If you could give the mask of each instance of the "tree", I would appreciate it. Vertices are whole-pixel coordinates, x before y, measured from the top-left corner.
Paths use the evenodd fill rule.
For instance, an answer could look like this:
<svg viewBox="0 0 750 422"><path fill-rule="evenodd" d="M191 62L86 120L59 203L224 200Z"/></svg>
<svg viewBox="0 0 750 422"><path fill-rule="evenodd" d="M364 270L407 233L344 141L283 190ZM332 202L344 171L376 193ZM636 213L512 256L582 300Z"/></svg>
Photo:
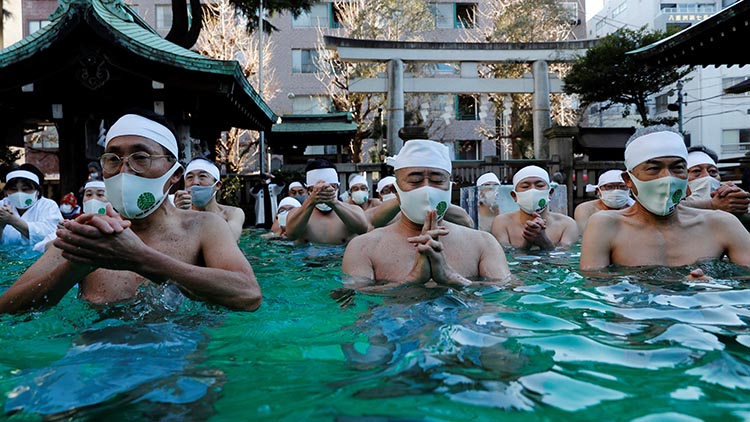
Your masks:
<svg viewBox="0 0 750 422"><path fill-rule="evenodd" d="M204 14L203 28L195 48L202 54L220 60L237 60L242 67L243 73L253 86L258 87L259 54L258 37L246 31L245 18L238 14L228 0L220 0L205 4L207 13ZM259 152L259 133L244 129L234 128L224 133L217 141L216 148L217 159L231 172L244 173L249 172ZM279 84L272 69L268 65L272 58L273 44L267 37L263 44L264 79L263 96L266 101L273 98L280 90Z"/></svg>
<svg viewBox="0 0 750 422"><path fill-rule="evenodd" d="M627 106L634 106L640 118L640 123L644 126L656 124L675 124L675 118L657 119L649 119L647 101L650 95L661 92L664 88L682 79L690 72L692 68L677 66L647 66L625 53L658 41L667 35L662 31L649 31L644 27L637 30L621 29L602 38L597 46L590 48L584 56L574 63L570 71L564 79L564 91L569 94L578 94L582 108L597 102L606 102L602 110L621 104ZM623 113L623 118L629 114L629 107Z"/></svg>
<svg viewBox="0 0 750 422"><path fill-rule="evenodd" d="M336 30L336 35L349 38L359 38L398 41L419 41L423 33L434 29L434 20L429 10L428 2L423 0L354 0L334 3L334 10L342 29ZM384 109L385 96L380 94L351 93L349 89L351 81L355 78L375 77L386 70L383 63L346 63L340 60L336 51L326 49L321 37L329 32L319 27L320 40L318 44L317 77L327 89L335 110L351 112L358 128L350 147L354 162L360 162L362 153L362 143L372 132L374 119L379 108ZM404 69L408 72L415 69Z"/></svg>
<svg viewBox="0 0 750 422"><path fill-rule="evenodd" d="M316 0L229 0L229 3L245 18L244 25L248 33L255 32L258 28L258 12L261 1L263 4L264 15L272 16L276 13L285 12L291 13L293 17L297 17L303 12L308 12L313 4L318 3ZM263 28L267 34L277 30L265 17L263 23Z"/></svg>

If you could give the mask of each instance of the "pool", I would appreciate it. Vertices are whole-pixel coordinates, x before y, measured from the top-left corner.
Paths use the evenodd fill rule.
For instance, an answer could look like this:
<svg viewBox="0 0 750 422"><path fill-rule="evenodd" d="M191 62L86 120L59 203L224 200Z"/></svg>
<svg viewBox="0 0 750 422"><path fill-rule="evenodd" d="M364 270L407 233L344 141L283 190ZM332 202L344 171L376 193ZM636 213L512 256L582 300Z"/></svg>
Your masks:
<svg viewBox="0 0 750 422"><path fill-rule="evenodd" d="M344 248L312 246L298 250L287 243L262 240L258 231L246 231L240 241L263 287L264 305L255 313L232 312L183 299L170 288L150 287L134 302L105 310L95 309L69 295L52 311L0 317L0 386L7 421L40 420L39 414L52 414L66 420L137 421L141 420L422 421L546 420L711 421L750 420L750 272L722 262L700 264L714 281L690 284L679 281L686 269L621 270L599 279L586 279L577 272L578 248L569 253L544 256L507 255L511 269L524 283L508 290L485 287L460 291L407 291L400 297L334 293L341 285L340 263ZM4 291L37 256L14 250L3 250L4 271L0 276L0 291Z"/></svg>

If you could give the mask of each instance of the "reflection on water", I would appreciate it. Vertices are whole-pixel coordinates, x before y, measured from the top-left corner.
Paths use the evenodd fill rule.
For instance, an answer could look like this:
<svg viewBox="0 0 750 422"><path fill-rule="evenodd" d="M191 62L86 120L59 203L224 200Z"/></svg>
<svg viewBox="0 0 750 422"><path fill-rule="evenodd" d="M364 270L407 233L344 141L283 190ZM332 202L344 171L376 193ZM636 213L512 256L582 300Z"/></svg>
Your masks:
<svg viewBox="0 0 750 422"><path fill-rule="evenodd" d="M131 420L380 420L700 420L705 421L746 420L750 415L750 293L747 270L717 260L683 268L615 268L607 274L581 275L577 270L578 252L523 255L508 250L509 264L522 283L509 288L486 286L462 290L416 289L380 294L354 293L341 289L340 262L344 248L313 246L298 249L287 243L261 240L256 231L244 234L241 243L260 280L265 295L263 307L256 313L229 312L187 300L170 288L148 288L132 303L98 311L68 295L59 306L47 312L0 317L0 340L6 349L0 352L0 386L8 413L24 408L10 419L33 413L84 416L92 419ZM2 291L34 258L5 255L7 274L0 285ZM684 276L697 266L714 279L687 283Z"/></svg>

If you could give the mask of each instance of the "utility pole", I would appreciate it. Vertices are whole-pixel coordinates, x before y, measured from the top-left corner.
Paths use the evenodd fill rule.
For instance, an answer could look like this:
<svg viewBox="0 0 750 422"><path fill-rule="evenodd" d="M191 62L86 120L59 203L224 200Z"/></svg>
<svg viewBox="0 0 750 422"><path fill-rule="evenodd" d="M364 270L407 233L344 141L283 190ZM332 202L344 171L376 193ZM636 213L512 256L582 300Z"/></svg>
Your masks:
<svg viewBox="0 0 750 422"><path fill-rule="evenodd" d="M683 133L683 107L684 99L682 89L683 89L683 85L682 81L678 81L676 85L677 89L677 98L676 103L668 104L667 109L671 111L678 111L678 128L680 133Z"/></svg>
<svg viewBox="0 0 750 422"><path fill-rule="evenodd" d="M263 98L263 24L263 0L260 0L258 13L259 19L259 45L258 43L259 55L258 80L258 89L260 97ZM261 177L264 177L265 169L265 141L264 132L262 129L259 134L259 164Z"/></svg>

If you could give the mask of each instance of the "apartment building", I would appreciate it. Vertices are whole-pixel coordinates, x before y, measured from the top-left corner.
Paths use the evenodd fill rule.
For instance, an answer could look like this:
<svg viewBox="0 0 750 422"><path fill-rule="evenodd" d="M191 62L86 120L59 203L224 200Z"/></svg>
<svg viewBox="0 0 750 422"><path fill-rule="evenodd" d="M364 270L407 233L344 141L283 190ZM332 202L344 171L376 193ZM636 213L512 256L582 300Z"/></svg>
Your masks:
<svg viewBox="0 0 750 422"><path fill-rule="evenodd" d="M692 145L704 145L716 151L721 158L737 157L750 150L750 94L724 94L723 89L750 78L750 68L712 67L696 68L686 79L682 86L683 104L682 123ZM684 1L605 0L603 8L587 22L587 38L598 38L624 27L634 29L644 26L663 31L680 30L695 24L730 5L736 1ZM597 104L589 109L589 126L636 126L635 115L623 120L621 114L623 108L615 107L605 112L600 112ZM677 116L676 112L668 110L668 105L676 103L679 94L677 86L670 86L650 100L650 115L654 117Z"/></svg>

